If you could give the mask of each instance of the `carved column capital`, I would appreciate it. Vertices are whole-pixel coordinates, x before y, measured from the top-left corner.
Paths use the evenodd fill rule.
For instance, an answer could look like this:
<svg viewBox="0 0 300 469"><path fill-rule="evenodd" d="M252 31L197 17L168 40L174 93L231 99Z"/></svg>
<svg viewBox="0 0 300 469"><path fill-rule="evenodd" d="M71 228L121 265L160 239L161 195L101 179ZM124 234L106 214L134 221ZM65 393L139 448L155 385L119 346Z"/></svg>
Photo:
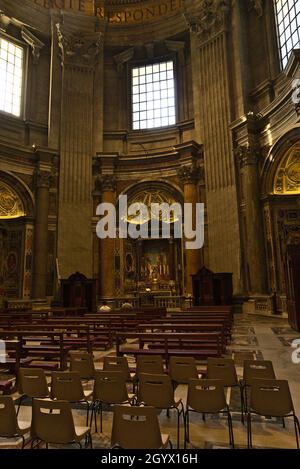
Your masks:
<svg viewBox="0 0 300 469"><path fill-rule="evenodd" d="M41 41L28 30L24 27L22 27L21 35L24 41L31 47L33 59L33 63L36 64L38 63L40 57L40 53L43 47L44 47L44 43Z"/></svg>
<svg viewBox="0 0 300 469"><path fill-rule="evenodd" d="M204 176L204 172L203 168L194 166L184 166L180 168L179 168L177 172L179 178L184 185L187 184L197 184Z"/></svg>
<svg viewBox="0 0 300 469"><path fill-rule="evenodd" d="M103 35L101 32L89 34L80 33L74 34L64 31L61 23L56 24L58 39L58 44L61 51L61 56L62 66L69 65L74 66L84 66L92 68L97 64L100 52L101 52L103 41Z"/></svg>
<svg viewBox="0 0 300 469"><path fill-rule="evenodd" d="M116 180L113 174L108 174L100 176L99 176L96 181L96 188L101 189L102 192L115 192L116 190Z"/></svg>
<svg viewBox="0 0 300 469"><path fill-rule="evenodd" d="M207 39L221 31L227 29L227 24L231 9L231 0L202 0L198 10L192 13L188 12L184 14L186 20L191 32L196 34L199 39Z"/></svg>
<svg viewBox="0 0 300 469"><path fill-rule="evenodd" d="M242 169L247 166L256 166L258 162L260 155L260 151L258 147L252 146L253 147L249 146L244 145L246 146L239 146L234 150L237 161L240 167L240 169Z"/></svg>
<svg viewBox="0 0 300 469"><path fill-rule="evenodd" d="M264 8L263 1L261 0L251 0L252 7L256 12L259 17L262 17L264 13Z"/></svg>
<svg viewBox="0 0 300 469"><path fill-rule="evenodd" d="M35 184L37 188L50 188L51 185L53 180L53 175L51 171L37 169L35 173Z"/></svg>
<svg viewBox="0 0 300 469"><path fill-rule="evenodd" d="M134 54L134 48L132 47L114 56L114 61L117 67L118 74L122 76L124 65L125 64L133 58Z"/></svg>

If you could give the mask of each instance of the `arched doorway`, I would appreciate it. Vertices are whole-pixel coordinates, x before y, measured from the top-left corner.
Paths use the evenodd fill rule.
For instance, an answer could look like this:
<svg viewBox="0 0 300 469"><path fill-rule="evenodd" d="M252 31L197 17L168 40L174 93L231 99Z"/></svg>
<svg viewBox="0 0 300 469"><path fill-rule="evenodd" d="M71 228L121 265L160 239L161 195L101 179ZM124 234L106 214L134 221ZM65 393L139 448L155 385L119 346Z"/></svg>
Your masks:
<svg viewBox="0 0 300 469"><path fill-rule="evenodd" d="M12 299L29 299L31 295L32 255L33 225L32 219L33 207L32 200L29 193L20 181L9 174L1 171L0 174L0 294L1 302Z"/></svg>
<svg viewBox="0 0 300 469"><path fill-rule="evenodd" d="M124 295L137 294L147 302L147 292L151 292L157 295L166 295L181 296L184 291L184 258L182 246L182 240L174 237L175 217L173 211L169 221L163 221L161 217L157 220L159 227L156 232L151 232L152 220L156 216L151 210L152 204L167 204L171 206L175 204L182 204L182 195L179 189L164 182L144 181L129 188L122 194L128 197L128 206L143 204L147 209L144 222L149 230L148 239L133 239L129 236L120 243L119 258L115 265L120 267L116 272L116 278L120 278L120 289ZM171 236L163 237L161 232L165 229ZM127 223L132 225L137 224L136 220L128 219ZM139 221L139 229L141 228Z"/></svg>
<svg viewBox="0 0 300 469"><path fill-rule="evenodd" d="M300 128L295 128L279 140L271 150L266 161L263 173L264 205L264 215L266 230L266 239L268 262L269 281L271 289L275 297L275 307L278 312L289 312L295 300L295 291L300 291L300 276L295 274L300 258L297 253L300 248ZM299 279L297 284L295 278Z"/></svg>

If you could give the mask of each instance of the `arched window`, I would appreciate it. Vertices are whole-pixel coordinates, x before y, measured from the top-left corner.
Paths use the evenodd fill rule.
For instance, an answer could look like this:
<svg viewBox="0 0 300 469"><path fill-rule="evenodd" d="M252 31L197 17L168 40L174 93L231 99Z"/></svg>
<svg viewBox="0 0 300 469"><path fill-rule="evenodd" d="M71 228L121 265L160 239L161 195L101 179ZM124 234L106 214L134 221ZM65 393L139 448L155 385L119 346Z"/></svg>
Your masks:
<svg viewBox="0 0 300 469"><path fill-rule="evenodd" d="M282 70L286 67L291 51L296 48L300 48L300 0L275 0L274 2L279 48Z"/></svg>

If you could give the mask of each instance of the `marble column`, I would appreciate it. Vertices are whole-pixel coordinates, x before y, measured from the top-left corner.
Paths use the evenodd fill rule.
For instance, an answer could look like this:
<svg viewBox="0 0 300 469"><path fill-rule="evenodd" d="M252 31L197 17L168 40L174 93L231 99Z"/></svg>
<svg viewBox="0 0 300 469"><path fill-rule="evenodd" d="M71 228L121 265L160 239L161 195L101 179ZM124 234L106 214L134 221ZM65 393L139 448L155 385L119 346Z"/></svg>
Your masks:
<svg viewBox="0 0 300 469"><path fill-rule="evenodd" d="M197 185L199 181L201 174L200 168L192 166L184 166L179 170L178 174L183 184L184 190L184 203L188 203L192 204L193 208L193 231L196 227L196 204L199 202L198 197L198 189ZM203 264L202 258L202 254L201 250L193 250L185 249L185 259L186 263L185 268L185 288L186 294L193 294L192 281L192 275L196 274L199 270Z"/></svg>
<svg viewBox="0 0 300 469"><path fill-rule="evenodd" d="M249 146L239 146L236 151L240 168L242 187L245 204L246 226L245 225L246 241L246 251L248 278L248 283L249 293L266 293L267 289L266 255L265 252L264 235L262 213L262 209L259 196L260 190L258 176L258 167L257 165L259 154L258 150L254 147Z"/></svg>
<svg viewBox="0 0 300 469"><path fill-rule="evenodd" d="M49 200L49 192L52 176L50 171L38 170L36 174L36 212L34 234L34 250L33 273L33 298L44 300L46 297L47 271L48 241L48 222Z"/></svg>
<svg viewBox="0 0 300 469"><path fill-rule="evenodd" d="M175 249L174 240L175 239L171 238L169 240L169 277L170 281L174 281L176 277L175 274Z"/></svg>
<svg viewBox="0 0 300 469"><path fill-rule="evenodd" d="M100 293L101 298L105 298L110 299L114 297L115 289L115 239L108 238L100 241L100 261L99 265ZM102 197L101 199L102 203L110 203L114 205L116 204L116 182L113 175L105 175L100 177L100 180L102 192Z"/></svg>

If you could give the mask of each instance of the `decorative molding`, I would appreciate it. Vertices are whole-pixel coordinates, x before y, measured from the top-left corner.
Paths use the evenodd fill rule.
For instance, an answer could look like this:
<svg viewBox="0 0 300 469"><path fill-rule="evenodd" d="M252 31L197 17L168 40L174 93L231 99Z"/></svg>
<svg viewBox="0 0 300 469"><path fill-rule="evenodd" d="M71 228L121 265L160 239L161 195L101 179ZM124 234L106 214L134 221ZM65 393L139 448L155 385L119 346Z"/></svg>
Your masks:
<svg viewBox="0 0 300 469"><path fill-rule="evenodd" d="M97 64L100 52L101 52L103 41L103 35L101 32L90 34L86 34L80 33L74 34L64 31L61 24L57 23L56 25L58 38L58 43L61 53L62 66L67 65L72 65L93 67Z"/></svg>
<svg viewBox="0 0 300 469"><path fill-rule="evenodd" d="M32 51L33 59L33 63L36 64L38 63L40 57L40 53L45 44L41 41L35 36L27 29L24 26L21 31L21 36L26 43L31 47Z"/></svg>
<svg viewBox="0 0 300 469"><path fill-rule="evenodd" d="M199 38L208 39L215 34L227 28L227 24L231 8L231 0L202 0L198 10L191 14L186 12L184 15L191 32L196 34Z"/></svg>

